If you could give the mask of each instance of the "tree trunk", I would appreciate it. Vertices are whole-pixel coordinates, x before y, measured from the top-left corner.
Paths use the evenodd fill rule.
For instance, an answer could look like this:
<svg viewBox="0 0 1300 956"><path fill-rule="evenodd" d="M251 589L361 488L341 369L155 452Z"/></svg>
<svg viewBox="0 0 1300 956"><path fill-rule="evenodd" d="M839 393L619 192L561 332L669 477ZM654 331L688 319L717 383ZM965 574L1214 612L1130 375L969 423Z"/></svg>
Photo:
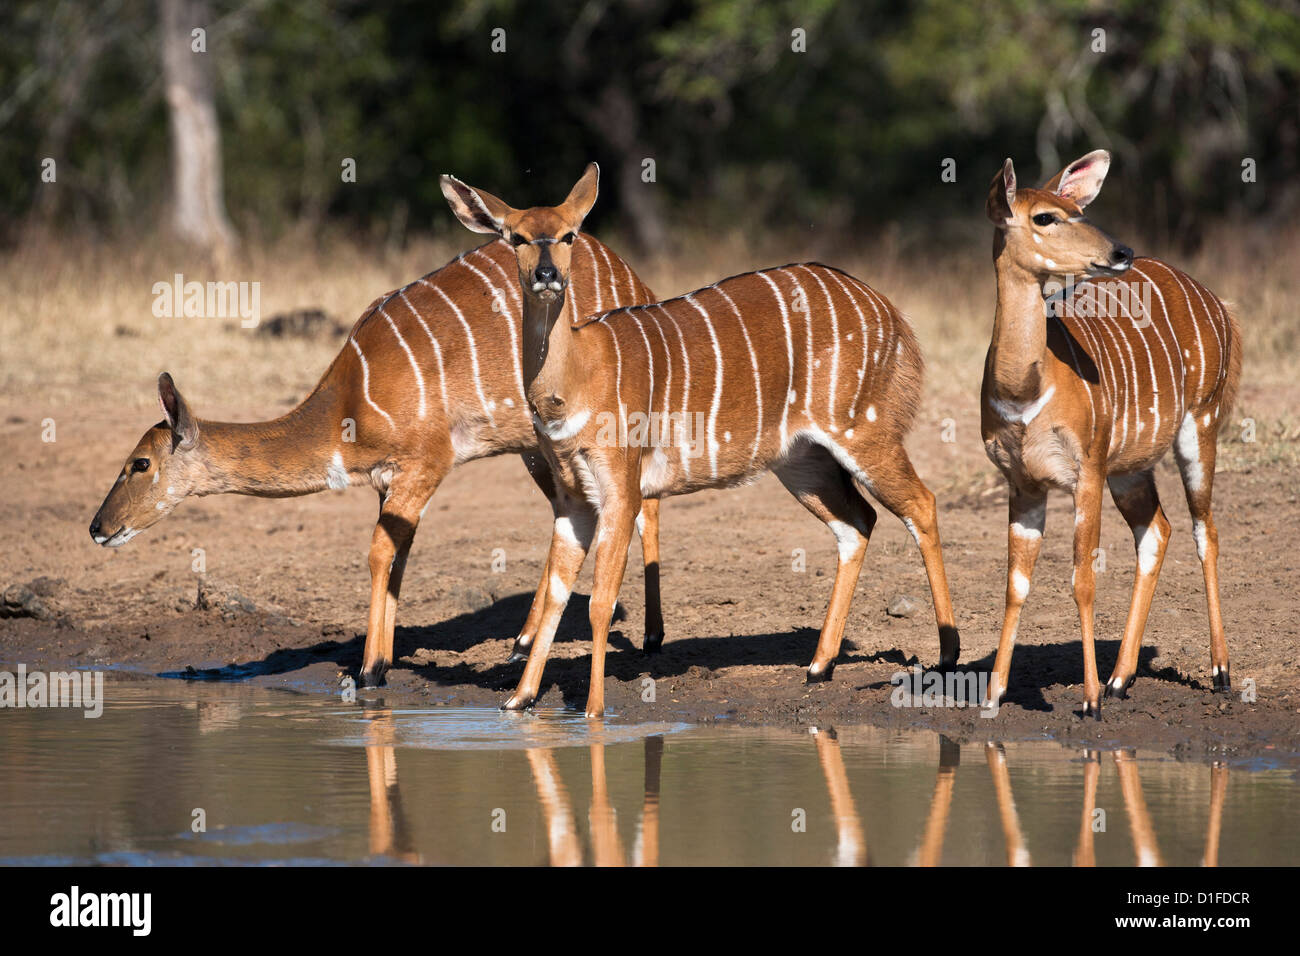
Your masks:
<svg viewBox="0 0 1300 956"><path fill-rule="evenodd" d="M192 31L199 27L206 31L210 24L210 11L206 0L160 0L163 78L169 111L172 152L171 227L178 237L211 250L223 250L236 241L224 207L220 133L215 106L209 52L195 52Z"/></svg>
<svg viewBox="0 0 1300 956"><path fill-rule="evenodd" d="M662 202L657 185L642 181L642 161L651 154L641 138L639 107L621 79L611 79L597 104L585 111L585 118L590 128L603 137L618 157L617 179L619 200L625 219L632 229L635 241L644 254L665 255L667 237Z"/></svg>

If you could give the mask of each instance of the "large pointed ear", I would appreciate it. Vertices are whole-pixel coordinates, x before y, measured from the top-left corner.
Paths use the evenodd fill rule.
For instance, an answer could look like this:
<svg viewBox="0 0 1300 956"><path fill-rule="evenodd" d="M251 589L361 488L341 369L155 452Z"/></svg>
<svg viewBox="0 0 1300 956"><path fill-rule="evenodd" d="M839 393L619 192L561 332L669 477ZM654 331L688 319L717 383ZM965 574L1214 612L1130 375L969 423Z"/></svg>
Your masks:
<svg viewBox="0 0 1300 956"><path fill-rule="evenodd" d="M588 164L583 174L561 206L568 216L580 226L594 205L598 195L599 181L599 166L593 162Z"/></svg>
<svg viewBox="0 0 1300 956"><path fill-rule="evenodd" d="M198 421L191 412L188 405L177 389L169 373L163 371L158 378L159 400L166 420L173 433L175 441L174 448L185 449L193 447L197 440L199 430Z"/></svg>
<svg viewBox="0 0 1300 956"><path fill-rule="evenodd" d="M441 189L456 216L466 227L475 232L502 235L504 219L513 211L510 206L485 191L475 189L452 176L444 174L440 178Z"/></svg>
<svg viewBox="0 0 1300 956"><path fill-rule="evenodd" d="M1094 200L1099 192L1109 169L1111 158L1108 151L1099 149L1091 152L1069 164L1048 182L1043 188L1073 202L1082 209Z"/></svg>
<svg viewBox="0 0 1300 956"><path fill-rule="evenodd" d="M986 212L990 220L996 225L1004 225L1012 216L1012 208L1016 195L1016 176L1012 160L1007 157L1002 168L995 176L992 181L988 198L986 202Z"/></svg>

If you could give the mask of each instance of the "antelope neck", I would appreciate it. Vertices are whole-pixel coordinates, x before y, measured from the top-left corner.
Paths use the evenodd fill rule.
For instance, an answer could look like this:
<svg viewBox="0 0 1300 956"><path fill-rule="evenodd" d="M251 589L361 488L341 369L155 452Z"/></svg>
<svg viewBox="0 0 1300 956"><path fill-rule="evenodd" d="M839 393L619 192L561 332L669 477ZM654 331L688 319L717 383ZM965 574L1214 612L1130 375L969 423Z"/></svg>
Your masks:
<svg viewBox="0 0 1300 956"><path fill-rule="evenodd" d="M568 399L575 388L585 377L584 363L576 346L571 301L567 290L560 299L546 302L525 291L523 301L522 342L522 370L526 394L534 408L545 399L556 397Z"/></svg>
<svg viewBox="0 0 1300 956"><path fill-rule="evenodd" d="M354 446L343 442L342 419L330 397L322 390L318 390L291 412L274 420L251 423L200 421L198 443L205 473L199 480L194 494L238 493L266 497L286 497L313 493L328 487L341 487L348 481L346 467L342 464L346 450Z"/></svg>
<svg viewBox="0 0 1300 956"><path fill-rule="evenodd" d="M1043 379L1047 338L1047 322L1041 283L1034 275L1010 263L1009 257L999 254L994 258L997 281L997 303L986 368L991 377L991 394L999 398L1020 402L1032 401L1038 398L1044 386Z"/></svg>

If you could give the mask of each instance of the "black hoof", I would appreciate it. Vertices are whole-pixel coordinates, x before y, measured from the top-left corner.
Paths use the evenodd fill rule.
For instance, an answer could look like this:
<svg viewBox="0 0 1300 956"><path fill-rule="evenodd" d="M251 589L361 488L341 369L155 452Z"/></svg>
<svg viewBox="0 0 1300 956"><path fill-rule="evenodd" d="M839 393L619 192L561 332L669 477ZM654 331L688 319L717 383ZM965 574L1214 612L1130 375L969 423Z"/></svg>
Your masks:
<svg viewBox="0 0 1300 956"><path fill-rule="evenodd" d="M1090 717L1099 721L1101 718L1101 704L1100 699L1095 703L1085 701L1083 709L1083 716L1086 718Z"/></svg>
<svg viewBox="0 0 1300 956"><path fill-rule="evenodd" d="M660 652L663 644L664 636L662 632L656 633L647 633L644 638L643 651L646 654L655 654Z"/></svg>
<svg viewBox="0 0 1300 956"><path fill-rule="evenodd" d="M513 645L511 653L506 663L513 663L527 659L531 646L531 642L524 643L521 639L517 638Z"/></svg>
<svg viewBox="0 0 1300 956"><path fill-rule="evenodd" d="M362 688L375 688L383 686L386 682L385 678L387 667L385 666L361 671L358 677L358 686Z"/></svg>
<svg viewBox="0 0 1300 956"><path fill-rule="evenodd" d="M807 674L807 683L811 684L816 683L828 682L832 679L835 663L831 662L822 672L815 672L810 668Z"/></svg>
<svg viewBox="0 0 1300 956"><path fill-rule="evenodd" d="M1128 689L1133 685L1135 679L1135 675L1130 677L1121 684L1116 685L1113 681L1107 683L1104 689L1103 696L1106 698L1113 698L1119 700L1128 699Z"/></svg>
<svg viewBox="0 0 1300 956"><path fill-rule="evenodd" d="M1213 693L1231 693L1232 688L1229 668L1226 666L1217 673L1213 675Z"/></svg>

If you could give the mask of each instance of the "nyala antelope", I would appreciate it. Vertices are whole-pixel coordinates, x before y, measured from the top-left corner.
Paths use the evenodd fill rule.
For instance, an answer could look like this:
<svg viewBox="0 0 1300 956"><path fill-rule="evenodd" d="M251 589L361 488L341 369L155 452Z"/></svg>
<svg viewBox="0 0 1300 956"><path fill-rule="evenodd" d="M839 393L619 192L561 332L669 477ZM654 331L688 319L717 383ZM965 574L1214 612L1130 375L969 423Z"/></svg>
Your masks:
<svg viewBox="0 0 1300 956"><path fill-rule="evenodd" d="M405 564L420 518L442 480L456 464L507 452L520 454L535 482L555 506L557 489L546 459L537 453L537 440L528 410L517 333L523 302L513 276L515 257L507 242L494 241L462 255L445 266L373 302L354 325L342 349L311 394L295 409L275 420L241 425L198 419L166 372L159 377L158 388L164 419L147 431L131 452L89 528L96 544L119 547L172 511L186 496L224 493L284 497L367 484L378 491L381 510L368 555L372 584L361 683L378 685L392 661L396 610ZM578 313L653 301L651 293L622 259L589 235L577 235L571 249L584 268L574 291ZM648 500L640 522L646 562L646 651L657 650L663 636L658 587L658 502ZM545 569L528 616L516 640L514 653L520 660L536 635L550 574ZM552 548L568 539L567 516L557 509Z"/></svg>
<svg viewBox="0 0 1300 956"><path fill-rule="evenodd" d="M504 706L517 710L535 701L551 640L577 574L593 541L596 552L590 615L593 642L587 716L603 714L605 644L636 515L644 500L743 483L771 470L805 507L828 525L838 542L839 560L832 596L808 679L830 678L876 513L864 496L869 492L905 522L923 553L940 633L941 665L955 664L960 649L942 559L934 497L916 475L903 446L918 400L923 365L912 329L886 299L843 272L813 263L744 274L669 301L608 311L573 323L575 304L567 293L574 272L580 279L587 263L574 253L573 241L598 195L598 168L592 163L561 206L520 210L446 175L442 189L458 218L471 230L505 237L515 249L523 298L522 348L525 385L540 444L564 493L557 498L568 511L571 537L553 554L542 622L517 689ZM648 442L624 440L622 423L633 416L660 424ZM688 441L680 424L696 420L705 432L697 444Z"/></svg>
<svg viewBox="0 0 1300 956"><path fill-rule="evenodd" d="M1241 334L1230 309L1203 285L1159 260L1139 257L1085 219L1082 211L1097 196L1110 164L1109 153L1097 149L1068 165L1041 189L1018 188L1010 158L993 180L986 211L995 226L994 261L997 280L997 305L980 400L985 450L1009 482L1008 576L1005 614L987 703L996 703L1006 689L1018 621L1042 541L1047 492L1056 487L1074 498L1073 586L1082 629L1085 713L1099 717L1101 697L1094 646L1094 553L1097 548L1104 485L1133 532L1138 561L1132 599L1117 661L1105 694L1124 696L1136 673L1142 634L1171 530L1158 500L1153 468L1172 446L1182 479L1206 586L1214 690L1230 690L1228 654L1220 612L1217 575L1218 538L1211 512L1217 433L1231 411L1241 372ZM1049 296L1049 281L1072 276L1087 277L1071 291Z"/></svg>

